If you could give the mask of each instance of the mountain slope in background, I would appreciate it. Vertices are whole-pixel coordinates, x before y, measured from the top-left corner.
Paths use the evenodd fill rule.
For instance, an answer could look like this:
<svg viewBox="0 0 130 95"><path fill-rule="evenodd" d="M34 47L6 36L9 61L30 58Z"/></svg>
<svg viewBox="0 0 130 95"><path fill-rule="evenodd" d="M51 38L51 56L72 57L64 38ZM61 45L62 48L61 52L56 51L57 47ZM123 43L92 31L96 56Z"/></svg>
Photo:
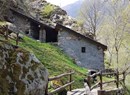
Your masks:
<svg viewBox="0 0 130 95"><path fill-rule="evenodd" d="M72 16L72 17L76 18L79 13L79 11L81 7L83 0L80 0L76 1L76 2L63 7L62 8L67 11L68 15Z"/></svg>

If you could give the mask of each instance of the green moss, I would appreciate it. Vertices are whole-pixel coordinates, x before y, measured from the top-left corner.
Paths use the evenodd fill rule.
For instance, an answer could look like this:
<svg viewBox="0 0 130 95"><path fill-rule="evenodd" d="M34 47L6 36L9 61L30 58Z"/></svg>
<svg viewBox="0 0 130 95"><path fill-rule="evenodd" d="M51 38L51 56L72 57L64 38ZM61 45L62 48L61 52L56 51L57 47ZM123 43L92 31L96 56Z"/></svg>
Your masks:
<svg viewBox="0 0 130 95"><path fill-rule="evenodd" d="M21 73L21 66L18 64L14 64L12 65L13 73L12 71L13 77L14 82L15 81L19 80L19 77Z"/></svg>
<svg viewBox="0 0 130 95"><path fill-rule="evenodd" d="M25 90L25 84L21 81L19 80L16 84L17 91L16 95L25 95L25 92L24 94Z"/></svg>
<svg viewBox="0 0 130 95"><path fill-rule="evenodd" d="M6 69L2 69L1 71L0 69L1 73L0 74L2 78L6 78L8 74L8 70Z"/></svg>
<svg viewBox="0 0 130 95"><path fill-rule="evenodd" d="M0 21L0 26L4 26L8 24L4 21Z"/></svg>
<svg viewBox="0 0 130 95"><path fill-rule="evenodd" d="M23 67L23 74L27 74L25 73L29 72L29 69L25 67Z"/></svg>
<svg viewBox="0 0 130 95"><path fill-rule="evenodd" d="M1 88L0 92L1 91L0 93L3 93L0 95L8 95L9 86L11 85L9 85L7 80L1 77L0 78L0 90Z"/></svg>
<svg viewBox="0 0 130 95"><path fill-rule="evenodd" d="M21 78L25 78L25 77L27 73L28 71L29 73L29 69L25 67L24 66L22 71L23 71L22 77L21 75Z"/></svg>
<svg viewBox="0 0 130 95"><path fill-rule="evenodd" d="M31 61L31 66L27 68L23 66L26 66L26 64L29 60L30 53L27 51L23 49L19 48L15 48L14 46L10 47L10 44L2 42L0 42L0 57L3 57L3 51L8 52L9 58L5 57L6 62L6 69L5 67L4 65L3 68L5 68L5 69L0 69L0 95L25 95L25 93L24 93L26 88L25 87L25 83L20 80L19 77L25 78L25 77L29 71L29 69L32 69L33 71L37 70L35 69L40 67L37 66L41 65L33 61ZM17 57L18 52L19 53L20 53L24 54L20 56L21 59L20 64L16 63L18 55ZM28 80L32 80L33 82L34 78L30 75L27 76ZM17 92L13 92L14 90L14 86L16 86ZM7 80L7 75L9 78L8 82ZM44 77L40 77L43 79L44 79ZM12 82L10 84L10 81L14 81ZM2 62L0 63L1 65L2 63Z"/></svg>
<svg viewBox="0 0 130 95"><path fill-rule="evenodd" d="M47 18L50 17L51 13L54 11L55 7L53 5L49 4L45 6L42 11L42 16Z"/></svg>
<svg viewBox="0 0 130 95"><path fill-rule="evenodd" d="M31 64L32 64L31 69L33 71L37 70L35 69L38 68L39 64L35 63L32 59Z"/></svg>

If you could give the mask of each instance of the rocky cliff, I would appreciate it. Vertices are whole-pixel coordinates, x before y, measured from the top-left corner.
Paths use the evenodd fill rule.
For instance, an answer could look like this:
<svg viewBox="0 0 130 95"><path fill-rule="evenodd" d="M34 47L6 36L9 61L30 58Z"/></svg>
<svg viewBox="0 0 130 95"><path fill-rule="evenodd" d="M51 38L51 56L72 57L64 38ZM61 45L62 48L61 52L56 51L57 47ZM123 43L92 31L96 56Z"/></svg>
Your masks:
<svg viewBox="0 0 130 95"><path fill-rule="evenodd" d="M67 12L59 7L59 6L54 5L49 3L44 0L32 0L34 1L30 0L26 0L29 2L26 2L26 5L28 5L28 8L31 15L33 15L33 17L34 17L45 23L49 25L54 26L57 24L55 23L59 23L76 31L82 32L83 31L82 28L76 20L77 19L74 19L67 15Z"/></svg>
<svg viewBox="0 0 130 95"><path fill-rule="evenodd" d="M45 23L50 26L54 26L54 28L56 24L59 23L76 31L82 33L84 32L84 30L81 25L82 24L80 24L75 20L77 19L74 19L67 15L66 11L62 9L58 6L51 4L44 0L11 0L11 5L10 3L9 5L10 2L8 2L8 7L9 6L19 10L19 12L21 11L25 13L26 14L30 15L35 18L41 22ZM6 13L7 17L8 16L10 15ZM5 1L1 0L0 1L4 1L3 2ZM3 4L2 2L1 4Z"/></svg>
<svg viewBox="0 0 130 95"><path fill-rule="evenodd" d="M27 51L20 48L12 45L6 42L0 41L0 95L45 95L45 91L48 80L48 73L47 71L43 65L35 56Z"/></svg>

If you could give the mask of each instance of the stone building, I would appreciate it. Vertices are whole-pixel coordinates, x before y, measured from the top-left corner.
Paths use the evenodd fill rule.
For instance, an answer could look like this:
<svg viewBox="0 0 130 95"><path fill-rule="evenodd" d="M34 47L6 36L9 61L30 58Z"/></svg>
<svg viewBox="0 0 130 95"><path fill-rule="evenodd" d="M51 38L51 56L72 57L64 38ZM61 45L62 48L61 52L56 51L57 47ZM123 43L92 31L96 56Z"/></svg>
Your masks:
<svg viewBox="0 0 130 95"><path fill-rule="evenodd" d="M58 44L61 49L62 47L62 50L74 59L77 65L78 64L80 66L85 67L89 69L104 69L104 52L107 48L108 47L90 38L85 36L70 29L66 27L59 24L57 24L56 28L59 32L58 33Z"/></svg>
<svg viewBox="0 0 130 95"><path fill-rule="evenodd" d="M92 39L81 34L62 25L58 24L54 27L49 26L41 22L36 19L21 12L11 9L12 13L12 18L13 18L12 22L17 28L30 37L31 37L34 39L38 40L42 42L57 42L59 47L67 54L71 57L73 58L77 65L88 68L89 69L103 69L104 67L104 52L107 48L108 47Z"/></svg>
<svg viewBox="0 0 130 95"><path fill-rule="evenodd" d="M57 42L57 37L58 33L55 29L55 28L45 24L42 22L41 22L35 18L34 18L29 15L28 15L21 11L14 9L9 9L11 10L10 12L10 16L7 17L9 18L5 17L6 21L8 21L14 24L14 25L18 28L14 30L16 31L17 30L36 40L38 40L42 42Z"/></svg>

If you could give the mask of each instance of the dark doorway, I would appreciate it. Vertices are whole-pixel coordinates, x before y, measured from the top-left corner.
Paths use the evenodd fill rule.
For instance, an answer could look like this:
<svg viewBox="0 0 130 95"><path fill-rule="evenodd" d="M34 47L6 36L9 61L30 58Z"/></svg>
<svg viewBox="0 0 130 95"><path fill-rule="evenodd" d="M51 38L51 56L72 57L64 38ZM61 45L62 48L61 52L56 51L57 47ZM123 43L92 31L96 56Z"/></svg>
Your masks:
<svg viewBox="0 0 130 95"><path fill-rule="evenodd" d="M32 22L31 23L31 34L32 38L37 39L35 40L39 40L39 37L40 25L36 23Z"/></svg>
<svg viewBox="0 0 130 95"><path fill-rule="evenodd" d="M58 40L58 39L57 37L58 33L55 29L48 27L46 27L45 31L46 29L46 42L57 42Z"/></svg>

